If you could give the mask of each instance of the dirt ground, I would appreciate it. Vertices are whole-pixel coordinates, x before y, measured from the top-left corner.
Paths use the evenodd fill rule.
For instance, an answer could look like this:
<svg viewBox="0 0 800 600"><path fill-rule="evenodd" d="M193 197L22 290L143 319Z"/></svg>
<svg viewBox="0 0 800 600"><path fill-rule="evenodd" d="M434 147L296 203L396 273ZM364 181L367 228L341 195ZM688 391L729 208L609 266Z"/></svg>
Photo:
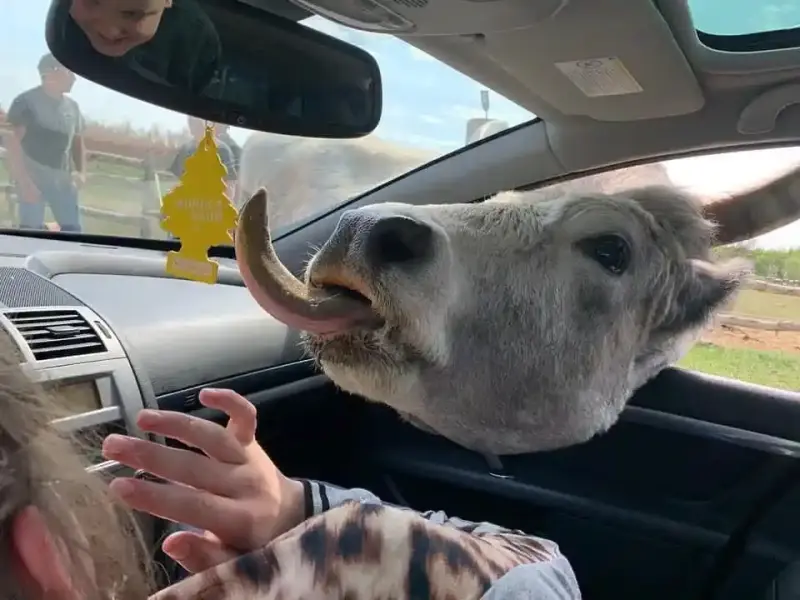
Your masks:
<svg viewBox="0 0 800 600"><path fill-rule="evenodd" d="M766 350L800 353L800 332L793 331L777 332L726 326L719 326L702 337L703 341L723 347L743 349Z"/></svg>

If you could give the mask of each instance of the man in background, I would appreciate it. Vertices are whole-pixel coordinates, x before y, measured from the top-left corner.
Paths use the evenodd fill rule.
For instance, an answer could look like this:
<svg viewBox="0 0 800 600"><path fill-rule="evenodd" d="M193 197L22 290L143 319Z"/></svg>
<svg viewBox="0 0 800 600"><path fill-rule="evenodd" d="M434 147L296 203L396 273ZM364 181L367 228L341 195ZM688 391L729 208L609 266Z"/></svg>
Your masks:
<svg viewBox="0 0 800 600"><path fill-rule="evenodd" d="M67 95L73 88L76 77L49 53L40 58L38 66L41 84L18 95L13 101L8 111L7 120L14 130L7 145L10 172L19 200L19 226L25 229L44 229L45 210L48 205L61 231L81 232L78 198L78 187L86 181L86 158L83 137L84 121L77 103Z"/></svg>
<svg viewBox="0 0 800 600"><path fill-rule="evenodd" d="M241 160L242 148L232 137L229 132L230 128L227 124L218 124L216 127L217 139L228 146L233 156L236 173L238 173Z"/></svg>
<svg viewBox="0 0 800 600"><path fill-rule="evenodd" d="M188 126L192 139L179 147L173 161L168 170L178 178L183 174L186 159L195 152L200 141L205 134L205 125L204 121L195 117L188 116ZM237 176L238 171L237 164L233 153L228 145L220 139L215 126L215 135L218 151L222 162L227 169L226 180L228 197L233 201L235 197Z"/></svg>

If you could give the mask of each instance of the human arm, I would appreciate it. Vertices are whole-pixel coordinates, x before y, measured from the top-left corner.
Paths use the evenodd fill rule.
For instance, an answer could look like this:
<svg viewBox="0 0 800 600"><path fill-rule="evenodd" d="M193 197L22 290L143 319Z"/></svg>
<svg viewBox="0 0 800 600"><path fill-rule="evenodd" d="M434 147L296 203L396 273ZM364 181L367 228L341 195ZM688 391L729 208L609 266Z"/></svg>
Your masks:
<svg viewBox="0 0 800 600"><path fill-rule="evenodd" d="M580 600L582 596L573 569L565 557L559 556L549 561L521 565L514 567L497 580L479 600Z"/></svg>
<svg viewBox="0 0 800 600"><path fill-rule="evenodd" d="M218 144L218 151L221 159L226 169L225 181L226 183L226 192L229 199L233 202L235 201L237 189L238 173L236 162L233 152L227 144L220 141Z"/></svg>
<svg viewBox="0 0 800 600"><path fill-rule="evenodd" d="M579 600L581 595L571 569L564 558L548 556L537 540L512 535L494 534L479 535L431 523L413 511L356 502L347 502L304 521L263 547L213 564L156 594L151 600L189 600L209 596L231 598L245 588L249 597L307 600L311 598L455 598L465 600Z"/></svg>
<svg viewBox="0 0 800 600"><path fill-rule="evenodd" d="M580 600L581 593L571 565L555 543L545 539L527 535L521 531L508 529L488 522L473 522L447 515L442 511L426 511L418 514L431 524L452 528L464 533L479 536L486 534L505 534L522 536L537 543L545 552L547 559L514 567L493 583L480 600ZM358 488L348 489L317 481L299 479L303 486L304 503L306 519L355 501L364 504L391 506L367 490Z"/></svg>
<svg viewBox="0 0 800 600"><path fill-rule="evenodd" d="M355 501L363 503L392 506L396 506L384 502L370 491L361 488L346 489L328 483L312 480L298 479L303 486L303 495L306 518L319 514L327 510L338 507L347 502ZM442 511L430 511L418 513L425 519L435 524L446 526L476 534L491 533L504 533L524 535L521 531L508 529L486 522L473 522L464 520L457 517L449 517Z"/></svg>
<svg viewBox="0 0 800 600"><path fill-rule="evenodd" d="M228 390L202 390L199 401L204 405L227 413L230 417L227 427L175 412L146 410L141 412L137 424L143 431L175 439L205 452L206 456L137 439L112 434L104 443L104 456L136 469L143 469L164 479L161 483L116 479L111 486L131 508L196 528L171 534L163 543L164 551L190 572L199 572L246 552L266 545L308 521L339 509L354 501L360 504L391 506L364 489L345 489L316 481L289 478L281 474L255 440L255 408L244 398ZM562 583L557 589L561 596L526 596L543 600L576 600L581 597L564 575L572 572L555 543L489 523L473 523L438 512L415 513L431 526L426 528L432 535L443 528L455 532L461 539L510 537L536 550L536 564L542 564L537 581L544 575ZM415 514L409 509L400 509L403 514ZM487 600L500 600L496 595Z"/></svg>
<svg viewBox="0 0 800 600"><path fill-rule="evenodd" d="M86 182L86 168L87 164L86 157L86 151L84 137L84 120L81 111L75 103L76 121L75 131L71 151L72 158L75 174L75 178L80 185Z"/></svg>
<svg viewBox="0 0 800 600"><path fill-rule="evenodd" d="M225 180L229 182L231 181L235 181L237 177L237 173L236 162L233 153L227 144L221 141L217 141L217 150L221 161L226 169Z"/></svg>
<svg viewBox="0 0 800 600"><path fill-rule="evenodd" d="M172 173L175 177L179 178L183 175L184 163L186 157L186 153L184 151L184 146L178 147L178 149L170 165L167 170L168 172Z"/></svg>
<svg viewBox="0 0 800 600"><path fill-rule="evenodd" d="M9 173L23 199L29 202L35 202L38 198L38 191L26 167L22 141L26 133L26 129L33 119L33 115L25 95L20 95L15 98L10 107L7 116L7 120L12 127L12 131L7 140L6 144L8 155L8 165Z"/></svg>

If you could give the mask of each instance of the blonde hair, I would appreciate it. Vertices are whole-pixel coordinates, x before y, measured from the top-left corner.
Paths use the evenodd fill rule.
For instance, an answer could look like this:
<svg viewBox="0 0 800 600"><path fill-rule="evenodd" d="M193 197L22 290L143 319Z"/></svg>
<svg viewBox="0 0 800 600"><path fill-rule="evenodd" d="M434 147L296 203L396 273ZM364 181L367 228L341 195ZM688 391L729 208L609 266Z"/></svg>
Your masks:
<svg viewBox="0 0 800 600"><path fill-rule="evenodd" d="M26 600L12 566L10 528L14 518L22 509L33 505L41 513L50 532L63 551L65 566L82 600L144 600L152 590L152 574L149 557L133 515L112 499L101 476L87 471L87 461L82 458L82 446L76 439L57 430L51 423L55 414L53 397L23 373L17 356L5 335L0 335L0 600Z"/></svg>

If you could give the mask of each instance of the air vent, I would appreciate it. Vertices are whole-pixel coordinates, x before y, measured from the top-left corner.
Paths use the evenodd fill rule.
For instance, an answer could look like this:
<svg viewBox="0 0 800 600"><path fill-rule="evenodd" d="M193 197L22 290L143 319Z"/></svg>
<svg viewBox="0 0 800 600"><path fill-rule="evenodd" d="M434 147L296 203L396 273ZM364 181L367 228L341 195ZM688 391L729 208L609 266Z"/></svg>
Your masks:
<svg viewBox="0 0 800 600"><path fill-rule="evenodd" d="M80 313L74 310L46 310L42 311L30 311L8 312L4 314L24 338L37 361L102 353L106 351L106 347L97 333Z"/></svg>

